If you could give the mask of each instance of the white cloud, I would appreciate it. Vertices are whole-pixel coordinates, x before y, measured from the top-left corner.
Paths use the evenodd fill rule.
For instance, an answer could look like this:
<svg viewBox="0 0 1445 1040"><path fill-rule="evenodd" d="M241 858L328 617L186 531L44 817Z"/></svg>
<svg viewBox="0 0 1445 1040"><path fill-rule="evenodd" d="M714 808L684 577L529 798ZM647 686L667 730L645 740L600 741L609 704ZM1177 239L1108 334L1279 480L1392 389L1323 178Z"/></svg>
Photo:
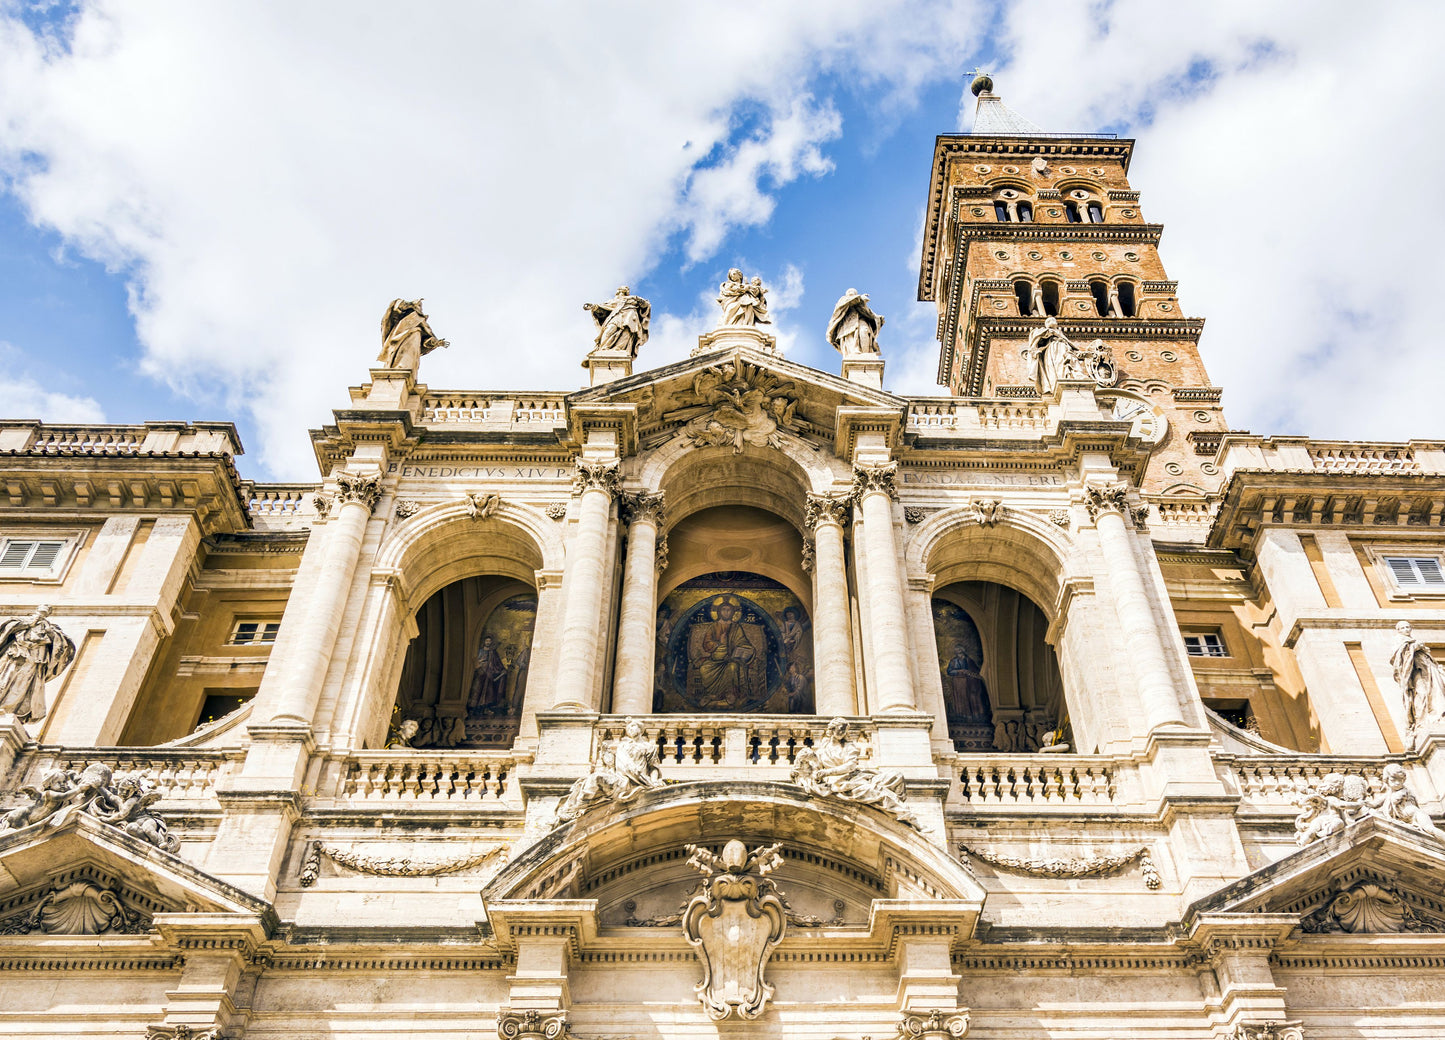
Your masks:
<svg viewBox="0 0 1445 1040"><path fill-rule="evenodd" d="M1119 0L1103 5L1022 4L1011 9L1007 26L1015 60L994 77L1008 105L1050 130L1089 129L1124 118L1144 120L1130 180L1141 190L1145 217L1166 225L1162 256L1188 313L1208 318L1202 353L1234 425L1257 431L1359 438L1438 437L1445 382L1434 303L1435 288L1445 280L1444 222L1429 178L1445 159L1445 145L1434 129L1445 106L1445 68L1437 61L1435 42L1445 30L1445 6L1418 4L1378 5L1364 18L1355 3L1159 3Z"/></svg>
<svg viewBox="0 0 1445 1040"><path fill-rule="evenodd" d="M958 67L977 21L970 0L947 4L868 0L739 8L729 5L421 5L269 3L142 5L90 0L76 19L68 49L36 41L11 12L0 18L0 167L37 222L57 230L73 250L127 272L145 371L216 409L250 408L261 430L261 460L278 476L314 473L304 428L322 423L374 357L380 313L392 296L425 296L434 327L455 346L428 359L423 378L432 386L502 387L551 384L585 352L591 332L579 305L645 273L668 235L682 233L693 261L709 258L731 229L768 220L778 186L828 170L824 146L840 133L837 111L810 92L810 76L836 70L903 103L923 81Z"/></svg>
<svg viewBox="0 0 1445 1040"><path fill-rule="evenodd" d="M94 398L78 396L47 390L33 379L23 376L0 376L0 398L6 418L35 419L53 423L104 423L106 419L102 407Z"/></svg>

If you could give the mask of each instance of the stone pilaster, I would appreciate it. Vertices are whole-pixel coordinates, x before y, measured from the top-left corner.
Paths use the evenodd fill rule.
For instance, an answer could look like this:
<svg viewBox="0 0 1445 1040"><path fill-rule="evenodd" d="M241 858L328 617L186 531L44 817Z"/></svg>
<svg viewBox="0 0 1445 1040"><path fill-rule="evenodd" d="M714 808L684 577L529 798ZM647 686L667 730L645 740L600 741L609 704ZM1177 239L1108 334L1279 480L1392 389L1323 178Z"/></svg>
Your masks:
<svg viewBox="0 0 1445 1040"><path fill-rule="evenodd" d="M812 531L814 610L815 709L819 715L850 716L858 712L855 692L843 526L847 518L848 504L845 498L809 494L804 521Z"/></svg>
<svg viewBox="0 0 1445 1040"><path fill-rule="evenodd" d="M654 674L658 550L666 551L658 538L665 519L664 497L661 493L625 492L621 498L621 511L627 527L627 542L613 692L613 710L621 714L646 714L651 712Z"/></svg>
<svg viewBox="0 0 1445 1040"><path fill-rule="evenodd" d="M911 712L916 709L908 656L908 636L896 540L893 529L893 503L897 497L895 482L897 462L855 464L853 496L863 517L862 534L867 562L866 594L869 598L871 623L870 643L877 686L876 708L883 712Z"/></svg>
<svg viewBox="0 0 1445 1040"><path fill-rule="evenodd" d="M597 670L601 665L599 655L602 642L598 624L603 615L606 592L603 584L604 552L609 533L613 498L618 489L620 462L615 459L593 460L578 458L573 491L579 498L579 522L568 552L564 581L564 607L561 643L568 651L560 658L555 687L554 708L561 710L597 711Z"/></svg>

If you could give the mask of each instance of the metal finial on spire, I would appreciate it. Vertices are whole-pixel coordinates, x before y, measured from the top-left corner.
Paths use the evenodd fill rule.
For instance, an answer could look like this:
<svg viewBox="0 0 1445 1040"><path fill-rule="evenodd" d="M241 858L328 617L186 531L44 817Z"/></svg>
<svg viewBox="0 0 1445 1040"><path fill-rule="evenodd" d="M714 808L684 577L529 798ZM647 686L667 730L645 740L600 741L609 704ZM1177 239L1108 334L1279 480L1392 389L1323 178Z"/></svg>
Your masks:
<svg viewBox="0 0 1445 1040"><path fill-rule="evenodd" d="M974 96L978 96L985 92L992 93L994 84L991 75L979 68L975 68L975 76L970 89Z"/></svg>

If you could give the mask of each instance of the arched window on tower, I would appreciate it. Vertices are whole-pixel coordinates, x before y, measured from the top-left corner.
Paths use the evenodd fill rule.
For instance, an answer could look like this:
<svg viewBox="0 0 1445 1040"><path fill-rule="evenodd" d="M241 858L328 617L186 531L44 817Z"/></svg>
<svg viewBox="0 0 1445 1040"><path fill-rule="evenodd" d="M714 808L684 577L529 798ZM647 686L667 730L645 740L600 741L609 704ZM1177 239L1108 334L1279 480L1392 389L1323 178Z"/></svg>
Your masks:
<svg viewBox="0 0 1445 1040"><path fill-rule="evenodd" d="M1121 281L1117 286L1120 315L1129 318L1135 317L1137 310L1135 284L1128 281Z"/></svg>
<svg viewBox="0 0 1445 1040"><path fill-rule="evenodd" d="M1014 281L1013 286L1015 295L1017 299L1020 316L1034 316L1034 293L1032 284L1029 280L1021 278Z"/></svg>
<svg viewBox="0 0 1445 1040"><path fill-rule="evenodd" d="M1009 209L1007 204L1000 200L995 200L994 205L996 220L1000 222L1007 222L1011 220Z"/></svg>
<svg viewBox="0 0 1445 1040"><path fill-rule="evenodd" d="M1090 200L1087 204L1086 208L1089 222L1096 223L1104 223L1104 218L1103 210L1100 203L1096 201Z"/></svg>
<svg viewBox="0 0 1445 1040"><path fill-rule="evenodd" d="M1024 201L1017 202L1018 217L1020 222L1033 222L1033 212L1031 203Z"/></svg>
<svg viewBox="0 0 1445 1040"><path fill-rule="evenodd" d="M1041 282L1041 291L1042 307L1044 315L1057 317L1060 313L1060 283L1052 279L1046 279Z"/></svg>
<svg viewBox="0 0 1445 1040"><path fill-rule="evenodd" d="M1101 279L1094 279L1089 282L1090 291L1095 303L1096 310L1099 316L1106 317L1111 315L1110 295L1107 283Z"/></svg>
<svg viewBox="0 0 1445 1040"><path fill-rule="evenodd" d="M1078 205L1071 201L1066 201L1065 206L1068 222L1083 222Z"/></svg>

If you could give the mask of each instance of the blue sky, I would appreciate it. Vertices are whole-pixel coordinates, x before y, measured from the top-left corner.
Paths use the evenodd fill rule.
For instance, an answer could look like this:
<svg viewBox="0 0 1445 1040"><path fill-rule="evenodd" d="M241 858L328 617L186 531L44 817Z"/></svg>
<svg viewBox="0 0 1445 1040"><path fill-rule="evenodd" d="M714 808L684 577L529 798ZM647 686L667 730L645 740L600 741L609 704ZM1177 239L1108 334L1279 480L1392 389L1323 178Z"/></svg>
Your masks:
<svg viewBox="0 0 1445 1040"><path fill-rule="evenodd" d="M920 224L934 135L968 128L972 68L988 66L1009 105L1048 129L1116 130L1139 139L1132 176L1147 218L1167 224L1162 254L1188 313L1208 317L1204 356L1236 428L1377 439L1445 436L1435 403L1445 391L1430 293L1409 289L1440 282L1440 206L1411 206L1406 220L1376 218L1380 184L1414 182L1445 159L1433 133L1445 87L1427 43L1445 19L1436 4L1389 4L1363 26L1347 4L853 2L777 4L740 18L731 5L574 5L566 19L529 9L436 4L420 10L384 4L12 4L0 3L0 345L7 415L61 420L234 419L248 448L241 470L260 479L314 479L306 430L324 423L372 362L381 312L391 296L425 296L434 327L454 345L426 359L421 377L435 388L575 389L591 334L582 302L604 299L623 281L653 301L654 324L642 367L674 361L712 323L714 290L729 265L762 275L771 287L779 334L794 360L837 371L821 332L837 295L855 285L888 320L882 339L892 389L937 394L933 310L915 302Z"/></svg>

